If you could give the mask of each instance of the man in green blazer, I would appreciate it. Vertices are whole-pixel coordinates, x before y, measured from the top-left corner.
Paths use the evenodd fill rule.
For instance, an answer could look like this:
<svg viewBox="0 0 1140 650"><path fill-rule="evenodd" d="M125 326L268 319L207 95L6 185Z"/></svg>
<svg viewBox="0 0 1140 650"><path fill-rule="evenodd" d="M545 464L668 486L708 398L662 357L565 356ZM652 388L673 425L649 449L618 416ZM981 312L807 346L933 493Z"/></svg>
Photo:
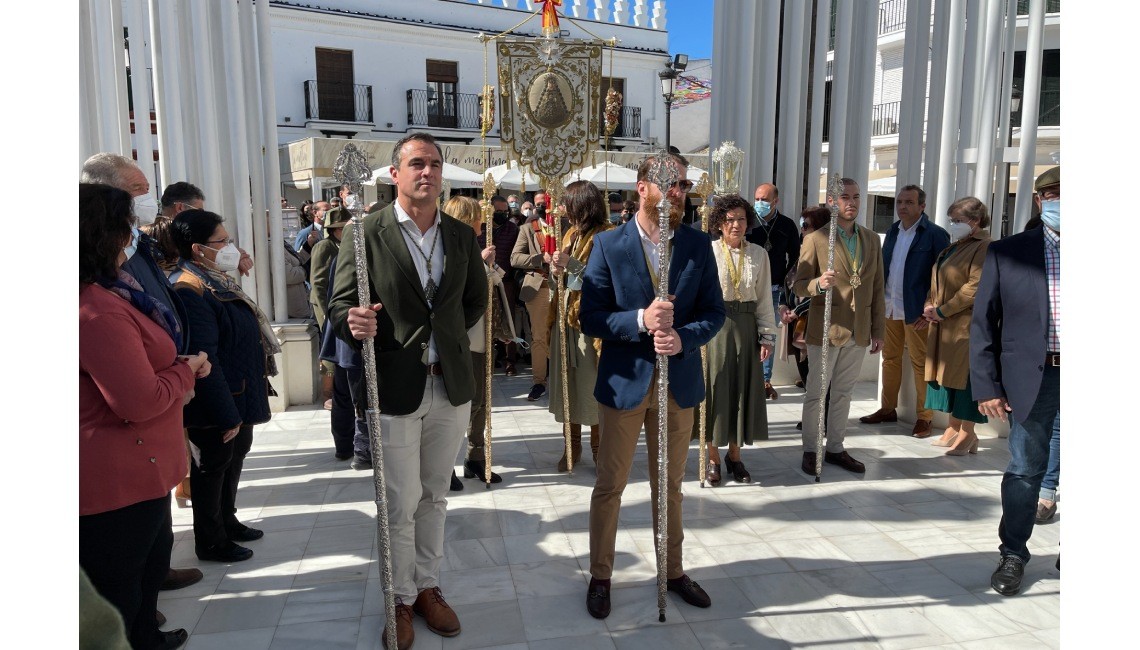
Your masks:
<svg viewBox="0 0 1140 650"><path fill-rule="evenodd" d="M379 423L384 455L393 570L393 591L397 597L396 630L399 647L409 647L414 639L412 620L417 613L425 618L429 630L448 637L460 634L459 621L439 590L439 569L443 555L446 502L452 470L465 433L475 388L467 332L486 310L487 275L472 229L437 209L441 188L442 154L432 135L414 132L396 143L390 172L399 191L396 202L363 218L371 307L358 307L356 263L351 225L345 231L330 304L331 320L336 336L353 344L374 336L380 411Z"/></svg>

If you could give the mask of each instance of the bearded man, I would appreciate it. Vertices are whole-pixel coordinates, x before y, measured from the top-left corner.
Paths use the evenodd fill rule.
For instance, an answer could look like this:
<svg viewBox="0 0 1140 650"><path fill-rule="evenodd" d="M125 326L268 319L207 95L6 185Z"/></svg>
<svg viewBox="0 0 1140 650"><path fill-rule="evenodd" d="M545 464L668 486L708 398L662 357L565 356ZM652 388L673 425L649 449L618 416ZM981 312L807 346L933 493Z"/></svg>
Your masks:
<svg viewBox="0 0 1140 650"><path fill-rule="evenodd" d="M682 562L681 490L693 421L693 408L705 397L699 348L713 338L725 321L725 309L709 236L682 223L685 196L693 184L686 177L688 162L680 155L664 154L679 179L662 189L648 177L657 157L648 157L638 169L637 186L641 208L633 220L596 236L584 276L580 310L581 329L585 335L603 340L594 395L599 403L602 435L590 512L590 582L587 594L587 611L597 619L610 614L610 587L621 498L628 479L639 435L644 425L648 455L654 527L657 523L657 492L662 487L667 490L667 587L692 606L709 607L712 601L700 586L685 575ZM658 354L669 356L667 486L657 484L658 414L655 361ZM662 236L669 240L668 301L654 298L661 265L657 246ZM670 207L670 227L665 233L660 230L656 208L663 194Z"/></svg>

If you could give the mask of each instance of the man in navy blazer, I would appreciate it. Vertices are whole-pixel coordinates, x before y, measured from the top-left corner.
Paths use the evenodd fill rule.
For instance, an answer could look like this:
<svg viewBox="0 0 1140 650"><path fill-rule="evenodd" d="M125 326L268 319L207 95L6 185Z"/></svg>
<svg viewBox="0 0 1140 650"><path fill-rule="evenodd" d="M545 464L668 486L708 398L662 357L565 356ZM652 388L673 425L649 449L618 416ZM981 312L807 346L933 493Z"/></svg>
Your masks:
<svg viewBox="0 0 1140 650"><path fill-rule="evenodd" d="M725 321L725 310L709 236L681 223L685 197L693 182L686 180L688 162L680 155L666 154L679 179L666 189L649 180L656 157L648 157L638 169L637 186L641 207L635 218L613 230L597 235L585 270L579 319L584 334L603 340L594 395L600 405L602 437L597 464L598 477L592 494L590 514L591 579L587 595L587 609L594 618L605 618L610 613L610 580L613 568L619 509L642 426L646 430L654 527L657 521L657 460L658 411L655 364L657 353L669 356L667 523L667 586L689 604L704 608L712 605L707 593L685 575L682 562L681 488L693 422L693 408L705 397L699 348L713 338ZM656 277L660 267L656 245L662 235L670 239L669 301L655 300ZM670 208L670 230L664 234L659 231L657 210L663 188Z"/></svg>
<svg viewBox="0 0 1140 650"><path fill-rule="evenodd" d="M1005 421L1010 412L1010 461L1001 483L1002 513L999 530L1001 560L991 579L991 585L1000 595L1018 594L1025 564L1031 557L1026 545L1033 531L1040 484L1048 463L1050 438L1060 429L1059 375L1060 371L1060 284L1059 217L1060 191L1059 166L1043 172L1035 184L1035 202L1041 210L1043 226L993 242L988 250L976 296L970 331L970 363L972 392L983 415Z"/></svg>
<svg viewBox="0 0 1140 650"><path fill-rule="evenodd" d="M923 310L929 293L933 266L939 253L949 246L949 236L946 230L930 221L925 212L926 192L916 185L906 185L897 192L895 206L898 217L887 233L883 247L884 269L885 331L882 365L883 384L880 410L859 419L864 423L897 422L897 405L903 374L903 348L907 348L916 394L914 438L930 437L933 411L925 406L926 381L925 374L927 330L916 330L912 325L923 318Z"/></svg>

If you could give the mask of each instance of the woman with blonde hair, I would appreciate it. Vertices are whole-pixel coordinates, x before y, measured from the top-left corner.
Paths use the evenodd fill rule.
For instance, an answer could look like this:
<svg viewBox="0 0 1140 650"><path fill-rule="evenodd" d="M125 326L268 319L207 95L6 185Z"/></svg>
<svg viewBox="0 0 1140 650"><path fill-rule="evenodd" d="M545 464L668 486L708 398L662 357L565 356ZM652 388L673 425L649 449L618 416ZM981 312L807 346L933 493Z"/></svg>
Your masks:
<svg viewBox="0 0 1140 650"><path fill-rule="evenodd" d="M948 210L951 245L938 255L932 273L931 287L921 320L915 326L917 330L929 326L925 377L928 383L925 407L949 413L949 425L942 436L930 444L950 448L945 455L958 456L976 452L979 441L974 431L976 423L987 423L987 418L979 413L977 401L972 398L969 365L969 332L975 296L981 277L984 260L991 240L986 229L991 222L986 207L978 198L966 197L954 202Z"/></svg>

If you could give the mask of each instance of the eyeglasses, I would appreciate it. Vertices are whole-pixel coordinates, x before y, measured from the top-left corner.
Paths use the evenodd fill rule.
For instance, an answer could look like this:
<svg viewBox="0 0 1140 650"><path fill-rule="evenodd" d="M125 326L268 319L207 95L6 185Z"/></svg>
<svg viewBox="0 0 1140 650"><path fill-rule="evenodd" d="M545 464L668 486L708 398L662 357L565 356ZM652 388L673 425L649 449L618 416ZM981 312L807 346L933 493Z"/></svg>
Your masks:
<svg viewBox="0 0 1140 650"><path fill-rule="evenodd" d="M694 186L694 182L690 180L679 180L681 181L676 181L669 186L669 189L678 189L684 193L688 193Z"/></svg>
<svg viewBox="0 0 1140 650"><path fill-rule="evenodd" d="M226 239L216 240L208 240L204 243L211 244L232 244L235 242L231 237Z"/></svg>

